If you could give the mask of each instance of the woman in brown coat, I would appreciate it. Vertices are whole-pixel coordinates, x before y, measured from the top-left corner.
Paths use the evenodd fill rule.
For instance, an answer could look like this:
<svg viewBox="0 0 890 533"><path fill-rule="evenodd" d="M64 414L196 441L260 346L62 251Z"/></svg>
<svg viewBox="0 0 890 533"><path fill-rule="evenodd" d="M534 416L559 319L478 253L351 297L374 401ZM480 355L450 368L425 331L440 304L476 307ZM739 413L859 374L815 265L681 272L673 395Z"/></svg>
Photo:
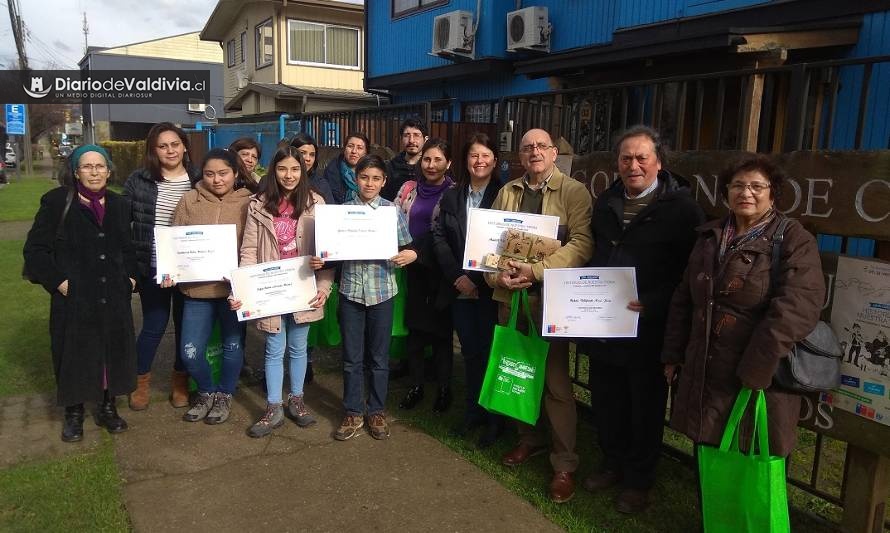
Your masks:
<svg viewBox="0 0 890 533"><path fill-rule="evenodd" d="M181 348L184 364L197 386L197 395L190 409L183 417L184 421L217 424L225 422L229 416L233 396L243 361L242 333L244 328L233 311L230 285L228 281L216 281L181 283L177 286L184 296ZM246 184L250 178L241 175L242 163L235 152L222 149L213 149L206 154L202 166L202 179L195 189L183 195L175 211L173 221L174 226L230 224L235 226L237 246L240 247L250 194ZM214 385L209 363L204 355L214 323L219 320L222 354L219 383ZM161 282L162 287L174 286L175 281L165 277Z"/></svg>
<svg viewBox="0 0 890 533"><path fill-rule="evenodd" d="M794 220L789 221L782 245L778 279L770 293L770 272L772 239L781 216L774 207L783 179L782 172L763 155L749 154L720 174L719 185L730 209L729 217L702 225L683 280L673 295L662 357L668 382L673 381L677 367L681 367L678 389L672 403L671 426L698 443L718 446L737 395L742 386L766 392L771 455L787 456L794 447L800 407L800 396L770 386L781 357L787 354L793 343L805 337L817 324L824 299L825 287L817 245L813 236ZM748 417L742 422L740 443L752 432Z"/></svg>

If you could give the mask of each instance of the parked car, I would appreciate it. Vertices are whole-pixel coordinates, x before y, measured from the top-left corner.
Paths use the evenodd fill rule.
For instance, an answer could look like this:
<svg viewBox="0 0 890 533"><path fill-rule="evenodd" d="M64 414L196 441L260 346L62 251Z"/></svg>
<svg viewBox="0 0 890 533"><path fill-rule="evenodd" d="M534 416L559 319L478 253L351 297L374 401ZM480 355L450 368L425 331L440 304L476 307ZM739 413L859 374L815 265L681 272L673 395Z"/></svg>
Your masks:
<svg viewBox="0 0 890 533"><path fill-rule="evenodd" d="M17 159L16 154L13 148L8 143L5 148L4 163L7 168L15 168L17 163Z"/></svg>
<svg viewBox="0 0 890 533"><path fill-rule="evenodd" d="M60 145L58 150L58 154L60 158L66 158L72 154L73 150L73 146L69 145Z"/></svg>

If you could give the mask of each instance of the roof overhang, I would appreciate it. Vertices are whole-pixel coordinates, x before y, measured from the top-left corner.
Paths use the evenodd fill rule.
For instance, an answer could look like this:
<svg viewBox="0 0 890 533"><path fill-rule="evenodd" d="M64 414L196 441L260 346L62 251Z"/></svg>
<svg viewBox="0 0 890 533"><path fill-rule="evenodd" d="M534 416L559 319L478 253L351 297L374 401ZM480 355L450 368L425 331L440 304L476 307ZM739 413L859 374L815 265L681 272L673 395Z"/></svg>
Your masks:
<svg viewBox="0 0 890 533"><path fill-rule="evenodd" d="M508 60L493 58L486 58L473 61L466 61L434 68L374 77L365 79L365 86L366 90L377 89L396 89L417 84L476 76L481 76L512 71L512 63Z"/></svg>
<svg viewBox="0 0 890 533"><path fill-rule="evenodd" d="M268 84L252 82L243 87L225 106L226 111L239 110L244 99L251 93L256 93L271 97L277 100L292 100L296 101L304 99L348 102L367 102L371 104L378 104L379 96L361 91L355 91L293 86L282 84Z"/></svg>
<svg viewBox="0 0 890 533"><path fill-rule="evenodd" d="M223 42L241 10L251 4L277 4L286 6L290 5L325 8L334 11L340 11L352 13L361 13L364 9L363 4L354 4L329 0L219 0L213 10L200 34L200 40Z"/></svg>
<svg viewBox="0 0 890 533"><path fill-rule="evenodd" d="M550 76L628 61L722 49L729 53L774 52L781 50L851 45L857 42L862 13L890 8L890 0L806 0L786 0L748 8L715 14L672 20L654 24L615 31L611 43L576 49L556 54L515 62L516 72L534 78ZM764 27L764 21L771 24Z"/></svg>

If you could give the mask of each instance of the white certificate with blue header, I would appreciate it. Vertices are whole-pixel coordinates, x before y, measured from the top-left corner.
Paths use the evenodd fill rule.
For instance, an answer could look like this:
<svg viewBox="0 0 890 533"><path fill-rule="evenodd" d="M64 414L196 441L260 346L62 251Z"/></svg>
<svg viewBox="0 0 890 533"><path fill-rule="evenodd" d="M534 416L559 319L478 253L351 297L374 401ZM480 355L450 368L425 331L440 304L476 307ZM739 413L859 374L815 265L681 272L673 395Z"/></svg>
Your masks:
<svg viewBox="0 0 890 533"><path fill-rule="evenodd" d="M309 302L316 297L317 291L315 275L309 263L310 256L302 256L288 259L242 267L232 271L230 279L234 298L241 301L241 308L236 312L239 321L243 321L292 313L311 309Z"/></svg>
<svg viewBox="0 0 890 533"><path fill-rule="evenodd" d="M557 238L559 225L559 216L554 216L476 208L472 208L468 211L465 245L462 268L466 270L493 272L497 269L483 267L485 255L498 253L498 243L505 230L516 229L544 237Z"/></svg>
<svg viewBox="0 0 890 533"><path fill-rule="evenodd" d="M634 267L599 267L592 268L545 269L543 283L543 306L542 336L549 337L605 338L635 338L637 333L639 313L627 309L628 303L638 299Z"/></svg>
<svg viewBox="0 0 890 533"><path fill-rule="evenodd" d="M315 243L317 255L326 261L357 260L387 260L398 254L398 208L394 206L380 206L376 208L366 205L326 205L315 206Z"/></svg>
<svg viewBox="0 0 890 533"><path fill-rule="evenodd" d="M156 282L160 284L163 279L167 278L177 283L189 282L218 281L228 278L230 271L238 267L238 254L236 228L235 224L221 224L217 225L195 225L166 227L162 226L155 226L154 233L157 256Z"/></svg>

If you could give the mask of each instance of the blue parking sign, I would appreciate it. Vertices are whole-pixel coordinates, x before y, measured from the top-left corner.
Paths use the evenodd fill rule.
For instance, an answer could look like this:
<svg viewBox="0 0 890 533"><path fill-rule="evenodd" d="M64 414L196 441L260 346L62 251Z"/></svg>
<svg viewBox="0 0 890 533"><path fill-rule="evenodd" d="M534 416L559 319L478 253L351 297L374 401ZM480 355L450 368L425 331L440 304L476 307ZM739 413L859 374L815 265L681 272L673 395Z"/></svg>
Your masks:
<svg viewBox="0 0 890 533"><path fill-rule="evenodd" d="M5 107L6 129L8 135L25 135L25 116L26 112L24 104L6 104Z"/></svg>

